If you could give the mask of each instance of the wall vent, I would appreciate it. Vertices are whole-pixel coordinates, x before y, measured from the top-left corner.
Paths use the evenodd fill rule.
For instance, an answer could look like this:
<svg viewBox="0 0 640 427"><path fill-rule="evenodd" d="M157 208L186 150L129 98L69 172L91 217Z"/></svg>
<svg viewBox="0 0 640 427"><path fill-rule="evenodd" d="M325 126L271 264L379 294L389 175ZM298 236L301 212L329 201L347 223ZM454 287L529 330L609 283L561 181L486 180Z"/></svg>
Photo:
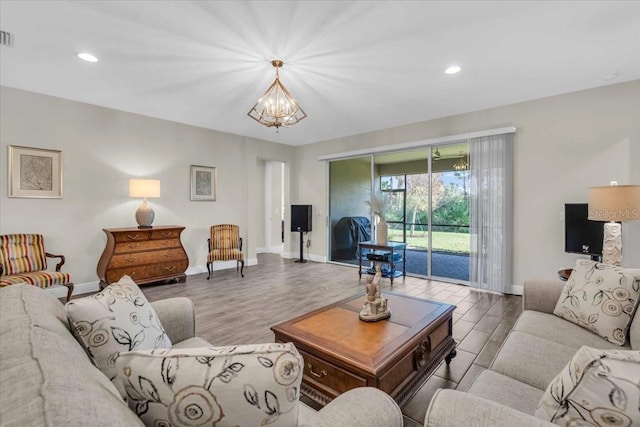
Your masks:
<svg viewBox="0 0 640 427"><path fill-rule="evenodd" d="M13 34L10 33L5 31L0 30L0 45L5 46L12 47L13 45L14 38Z"/></svg>

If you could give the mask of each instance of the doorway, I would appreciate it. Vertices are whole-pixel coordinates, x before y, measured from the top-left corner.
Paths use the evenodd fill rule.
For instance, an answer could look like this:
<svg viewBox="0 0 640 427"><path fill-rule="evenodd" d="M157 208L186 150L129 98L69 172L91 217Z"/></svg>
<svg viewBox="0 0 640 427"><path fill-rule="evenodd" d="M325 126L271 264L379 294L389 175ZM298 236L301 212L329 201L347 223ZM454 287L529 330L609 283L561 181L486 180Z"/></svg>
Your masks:
<svg viewBox="0 0 640 427"><path fill-rule="evenodd" d="M277 253L281 254L284 253L284 239L285 235L284 231L285 183L285 163L278 161L269 161L265 163L265 203L264 248L263 252Z"/></svg>

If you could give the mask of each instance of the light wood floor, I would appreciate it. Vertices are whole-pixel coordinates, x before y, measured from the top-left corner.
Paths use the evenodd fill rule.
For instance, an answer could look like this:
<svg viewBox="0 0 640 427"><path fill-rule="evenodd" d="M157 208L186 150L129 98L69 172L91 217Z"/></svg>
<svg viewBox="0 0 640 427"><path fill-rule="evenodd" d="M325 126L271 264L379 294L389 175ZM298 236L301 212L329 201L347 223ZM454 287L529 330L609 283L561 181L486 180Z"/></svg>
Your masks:
<svg viewBox="0 0 640 427"><path fill-rule="evenodd" d="M365 275L359 282L356 268L345 266L310 262L300 264L273 254L258 254L259 265L245 268L244 279L233 269L214 272L211 280L206 280L206 274L189 276L186 283L148 286L142 288L150 302L176 296L187 296L195 303L196 321L196 334L215 345L223 345L270 342L274 339L270 327L285 320L350 296L364 293ZM465 286L408 277L404 281L400 278L394 280L393 291L427 299L441 301L456 305L453 335L458 344L456 357L448 368L444 362L403 410L406 427L421 426L431 397L437 388L454 388L466 390L475 377L489 365L521 311L521 296L501 296L472 290ZM388 279L383 279L383 290L391 290Z"/></svg>

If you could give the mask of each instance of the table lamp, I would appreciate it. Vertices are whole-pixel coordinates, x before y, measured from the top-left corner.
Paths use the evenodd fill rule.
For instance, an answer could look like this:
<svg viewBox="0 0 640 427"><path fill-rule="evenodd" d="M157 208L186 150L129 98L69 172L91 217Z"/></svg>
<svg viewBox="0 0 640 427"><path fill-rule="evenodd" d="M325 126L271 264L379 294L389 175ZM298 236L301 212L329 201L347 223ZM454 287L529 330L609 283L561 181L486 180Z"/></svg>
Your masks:
<svg viewBox="0 0 640 427"><path fill-rule="evenodd" d="M151 228L155 215L153 210L149 204L146 198L155 198L160 197L160 180L150 179L129 179L129 197L144 198L142 205L137 209L135 217L138 224L138 228Z"/></svg>
<svg viewBox="0 0 640 427"><path fill-rule="evenodd" d="M620 266L622 259L622 247L621 226L619 222L640 221L640 185L617 185L616 181L612 181L610 186L592 187L588 189L588 219L596 221L607 221L604 226L603 251L602 263Z"/></svg>

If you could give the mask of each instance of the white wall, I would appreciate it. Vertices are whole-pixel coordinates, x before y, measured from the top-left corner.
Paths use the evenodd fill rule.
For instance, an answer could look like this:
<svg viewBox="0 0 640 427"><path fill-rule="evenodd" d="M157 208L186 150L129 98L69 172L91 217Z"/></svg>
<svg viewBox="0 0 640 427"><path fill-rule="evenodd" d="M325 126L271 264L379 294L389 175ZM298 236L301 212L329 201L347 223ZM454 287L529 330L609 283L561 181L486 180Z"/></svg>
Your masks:
<svg viewBox="0 0 640 427"><path fill-rule="evenodd" d="M135 226L134 214L141 201L128 198L128 179L138 175L162 180L162 198L150 200L156 214L155 225L177 224L187 226L182 239L190 259L190 271L205 268L208 227L213 223L231 222L241 225L247 259L255 263L256 249L264 232L264 168L257 166L269 161L285 162L285 204L312 204L314 213L310 259L321 261L327 259L328 180L326 162L317 160L318 156L358 149L383 146L512 125L519 129L515 139L514 176L514 283L519 286L527 277L556 277L556 270L574 265L577 256L563 252L563 224L558 218L565 202L586 202L588 186L605 185L611 180L640 185L640 80L589 90L450 117L298 147L293 147L209 130L3 87L0 95L0 233L33 232L45 234L47 250L67 255L65 270L71 273L76 283L96 282L96 265L106 241L102 228ZM7 197L7 145L15 145L62 150L64 162L64 197L60 199L24 199ZM193 202L189 200L189 164L218 166L218 200L214 202ZM623 224L624 265L640 266L640 222ZM297 233L285 233L285 253L298 257ZM286 214L284 230L289 230L289 218Z"/></svg>
<svg viewBox="0 0 640 427"><path fill-rule="evenodd" d="M15 233L41 233L45 235L46 250L66 255L65 271L69 272L75 284L97 283L96 266L107 240L102 228L137 226L134 215L142 200L128 198L128 179L137 176L161 179L161 197L149 200L155 212L154 225L184 225L182 241L190 260L188 272L205 271L209 226L218 223L238 223L245 241L244 252L249 264L255 264L258 236L264 236L264 205L258 195L263 194L264 168L261 176L257 166L260 159L291 161L294 151L293 147L199 128L5 87L0 87L0 234ZM62 150L64 193L62 199L8 198L7 148L12 145ZM191 164L217 167L217 200L213 202L190 201L190 168Z"/></svg>
<svg viewBox="0 0 640 427"><path fill-rule="evenodd" d="M515 125L518 132L514 139L514 283L519 286L528 278L555 278L559 269L573 266L578 256L564 253L564 226L559 216L566 202L587 202L587 187L607 184L613 179L622 184L640 184L640 80L630 82L429 121L298 147L296 151L297 191L304 191L308 196L307 203L312 203L317 210L327 212L327 171L326 162L318 160L318 156L423 140L475 131ZM640 266L640 222L623 224L624 250L623 266ZM314 244L311 252L319 256L327 253L326 239L318 239L319 235L328 236L326 223L318 221L318 227L314 222Z"/></svg>

